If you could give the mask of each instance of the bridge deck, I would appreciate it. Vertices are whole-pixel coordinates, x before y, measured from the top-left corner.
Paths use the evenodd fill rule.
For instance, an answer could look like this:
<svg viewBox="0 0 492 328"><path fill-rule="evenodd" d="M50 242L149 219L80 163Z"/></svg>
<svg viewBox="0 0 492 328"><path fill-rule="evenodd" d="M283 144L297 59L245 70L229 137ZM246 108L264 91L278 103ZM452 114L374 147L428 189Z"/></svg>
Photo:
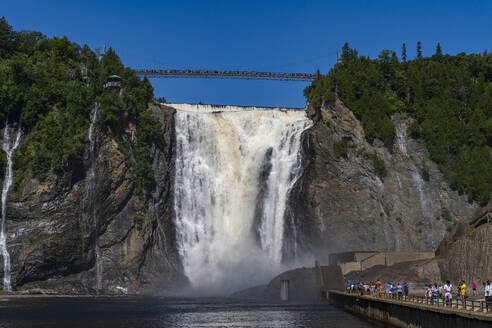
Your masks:
<svg viewBox="0 0 492 328"><path fill-rule="evenodd" d="M307 82L315 80L317 74L301 73L266 72L238 71L208 70L162 70L141 69L137 70L134 70L137 75L144 76L151 78L200 78L223 79L241 79L264 80L302 81Z"/></svg>

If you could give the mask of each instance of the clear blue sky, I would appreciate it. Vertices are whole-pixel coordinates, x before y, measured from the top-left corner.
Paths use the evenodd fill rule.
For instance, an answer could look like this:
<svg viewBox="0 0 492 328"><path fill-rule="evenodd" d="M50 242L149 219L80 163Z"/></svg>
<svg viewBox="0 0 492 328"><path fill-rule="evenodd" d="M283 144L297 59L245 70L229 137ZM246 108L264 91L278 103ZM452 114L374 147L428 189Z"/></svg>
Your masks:
<svg viewBox="0 0 492 328"><path fill-rule="evenodd" d="M325 74L336 61L336 50L347 41L363 55L374 57L383 49L400 51L402 42L406 42L409 55L414 55L416 41L422 41L424 55L433 54L437 42L441 43L443 51L448 53L492 51L492 0L444 1L364 1L360 0L346 1L290 1L286 0L240 1L229 0L217 1L165 1L87 0L83 1L25 0L0 0L0 12L16 30L38 30L49 36L65 36L81 45L87 44L92 48L101 47L105 44L114 48L127 66L138 68L189 68L259 70L302 72L314 72L318 68ZM163 96L171 102L197 102L227 104L303 107L305 102L302 92L307 83L236 80L161 79L152 80L156 97Z"/></svg>

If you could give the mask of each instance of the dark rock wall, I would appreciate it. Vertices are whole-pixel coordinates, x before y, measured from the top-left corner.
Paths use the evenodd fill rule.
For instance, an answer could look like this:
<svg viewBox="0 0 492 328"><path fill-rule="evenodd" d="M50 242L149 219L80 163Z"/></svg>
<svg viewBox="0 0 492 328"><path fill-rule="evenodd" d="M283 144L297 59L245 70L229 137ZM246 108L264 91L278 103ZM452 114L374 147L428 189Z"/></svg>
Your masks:
<svg viewBox="0 0 492 328"><path fill-rule="evenodd" d="M11 256L12 270L12 283L14 290L43 289L66 293L96 293L95 239L100 247L102 270L102 293L133 293L137 292L156 293L175 290L186 283L175 245L175 240L172 185L173 187L174 140L173 109L152 105L150 109L157 114L163 125L163 151L153 147L152 152L154 172L157 184L151 195L139 197L134 194L134 166L123 151L115 140L100 130L96 130L95 169L95 205L98 224L96 229L92 218L87 212L87 177L83 178L72 184L72 176L57 177L53 176L42 182L35 180L23 181L19 189L10 191L7 211L8 248ZM135 138L135 127L130 124L127 133Z"/></svg>

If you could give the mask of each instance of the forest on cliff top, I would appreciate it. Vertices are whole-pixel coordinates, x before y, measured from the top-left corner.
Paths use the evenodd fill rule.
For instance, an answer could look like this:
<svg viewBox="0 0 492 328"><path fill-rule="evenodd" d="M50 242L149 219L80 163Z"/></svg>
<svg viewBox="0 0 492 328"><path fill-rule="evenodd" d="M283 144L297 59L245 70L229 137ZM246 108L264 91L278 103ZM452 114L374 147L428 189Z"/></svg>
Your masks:
<svg viewBox="0 0 492 328"><path fill-rule="evenodd" d="M420 42L418 42L414 59L408 60L406 47L403 43L400 59L394 51L382 50L376 60L360 55L346 43L343 48L341 59L326 75L317 74L317 79L303 91L309 103L316 108L332 104L337 97L349 107L362 122L367 140L372 143L376 138L382 141L387 148L391 150L395 136L395 128L390 116L397 113L414 119L407 132L414 138L422 141L426 146L432 160L437 163L451 187L484 205L492 198L492 54L486 51L482 54L468 54L462 53L454 55L443 54L440 44L437 44L435 54L430 57L423 57Z"/></svg>
<svg viewBox="0 0 492 328"><path fill-rule="evenodd" d="M153 113L147 110L148 103L153 99L153 88L147 78L141 79L129 68L125 68L114 51L110 49L100 58L86 45L82 47L65 38L49 38L39 32L27 31L15 32L3 16L0 20L0 122L21 128L24 136L21 146L14 156L14 167L16 171L16 182L14 189L26 178L34 177L44 181L49 175L67 176L68 183L73 183L84 176L84 151L92 110L96 101L102 105L96 121L100 129L117 140L120 149L134 166L135 176L135 191L138 195L151 188L154 182L153 172L151 167L150 150L151 145L159 146L162 139L160 123ZM117 90L104 90L103 85L107 77L114 74L121 76L123 92L121 96ZM132 140L129 125L136 126L136 140ZM1 152L0 171L4 171L5 161L5 154Z"/></svg>

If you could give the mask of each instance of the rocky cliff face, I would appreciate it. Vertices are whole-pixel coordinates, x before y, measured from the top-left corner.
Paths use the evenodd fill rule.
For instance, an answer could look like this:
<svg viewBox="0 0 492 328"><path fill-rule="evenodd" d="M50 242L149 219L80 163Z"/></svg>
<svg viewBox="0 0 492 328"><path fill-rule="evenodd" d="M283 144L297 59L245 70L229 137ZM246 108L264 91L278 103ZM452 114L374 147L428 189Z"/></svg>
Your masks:
<svg viewBox="0 0 492 328"><path fill-rule="evenodd" d="M321 260L331 252L355 250L424 251L436 250L447 228L460 219L469 219L478 207L450 189L436 165L430 160L424 146L407 136L406 130L411 121L397 115L393 117L397 134L394 146L391 152L376 139L373 146L366 142L361 124L349 109L338 100L333 106L326 106L318 111L308 107L308 115L314 120L314 126L304 134L304 174L292 195L290 208L298 230L298 241L305 251L315 253ZM387 172L386 176L377 176L372 157L375 153L384 161ZM348 146L347 157L336 157L333 144L344 139Z"/></svg>
<svg viewBox="0 0 492 328"><path fill-rule="evenodd" d="M461 221L456 224L439 246L437 253L440 259L439 265L444 279L450 279L452 282L464 279L467 283L476 282L480 288L482 282L488 279L492 279L492 261L489 256L492 252L492 245L490 237L492 234L492 203L483 209L483 214L479 215L471 221Z"/></svg>
<svg viewBox="0 0 492 328"><path fill-rule="evenodd" d="M171 291L187 284L176 247L173 198L175 146L174 109L163 105L153 105L149 108L156 113L162 123L164 150L152 148L152 163L157 185L151 194L135 196L133 155L108 134L98 129L94 130L94 174L93 203L88 198L89 180L87 173L90 167L89 142L86 148L86 173L70 173L60 177L52 176L41 182L34 179L24 181L10 192L7 207L8 249L11 257L13 289L18 291L40 289L66 293L125 293ZM284 256L312 254L323 260L331 252L355 250L422 251L435 250L447 229L457 220L470 218L478 207L449 188L435 164L430 161L424 146L405 136L410 120L397 116L393 117L397 130L397 139L391 152L377 141L372 146L366 142L361 124L341 102L317 111L308 107L308 113L315 125L303 134L304 173L293 190L288 208L286 233L298 242L285 246ZM377 176L373 161L374 153L383 160L387 171L386 176ZM348 145L346 157L336 157L334 145L342 140ZM130 124L126 133L134 138L136 128ZM91 215L89 203L93 205L95 215Z"/></svg>
<svg viewBox="0 0 492 328"><path fill-rule="evenodd" d="M474 229L469 230L461 237L449 246L447 250L441 255L443 260L439 262L443 278L448 279L454 282L464 279L467 283L476 282L478 286L485 280L492 279L492 259L489 258L492 253L492 244L489 237L492 236L492 225L486 224Z"/></svg>
<svg viewBox="0 0 492 328"><path fill-rule="evenodd" d="M130 159L132 154L127 152L112 138L98 129L94 130L95 150L94 204L95 218L88 213L88 176L79 177L71 175L60 177L52 176L42 182L34 179L22 182L17 189L11 191L7 205L7 214L8 249L10 253L12 266L12 285L14 290L42 289L66 293L116 293L155 292L177 288L186 283L175 245L173 218L173 197L172 193L174 144L173 109L165 107L151 106L163 125L164 151L152 149L153 166L157 185L150 195L138 197L134 192L133 172L135 168ZM127 133L134 136L136 128L130 124ZM85 155L89 166L89 144ZM98 278L100 282L100 291L96 290ZM96 244L99 250L96 255Z"/></svg>

